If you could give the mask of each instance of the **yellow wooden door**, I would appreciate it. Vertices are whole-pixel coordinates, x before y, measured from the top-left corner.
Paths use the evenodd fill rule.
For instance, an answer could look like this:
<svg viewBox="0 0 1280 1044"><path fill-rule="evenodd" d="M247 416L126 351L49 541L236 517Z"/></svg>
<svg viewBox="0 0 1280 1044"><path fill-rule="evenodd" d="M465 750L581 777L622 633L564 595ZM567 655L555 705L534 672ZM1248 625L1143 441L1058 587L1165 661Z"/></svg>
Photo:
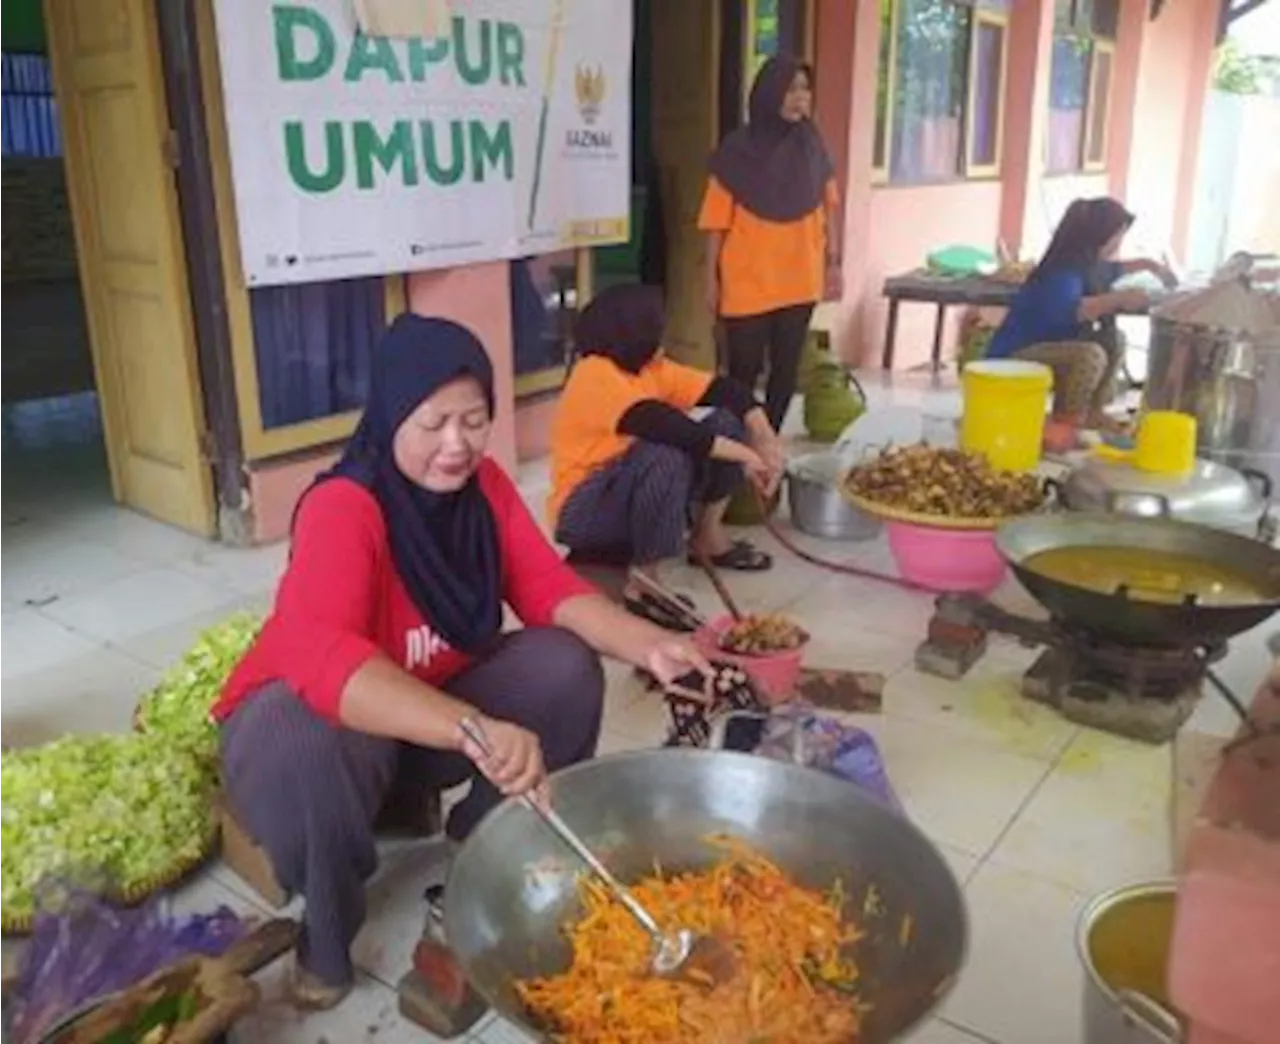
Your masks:
<svg viewBox="0 0 1280 1044"><path fill-rule="evenodd" d="M133 508L191 531L210 536L216 527L210 469L200 449L204 419L171 149L170 123L163 83L154 0L45 0L44 10L57 99L63 126L63 145L79 263L115 497Z"/></svg>
<svg viewBox="0 0 1280 1044"><path fill-rule="evenodd" d="M717 84L719 60L717 4L704 0L653 0L652 9L654 56L652 72L652 128L654 152L661 181L667 249L668 346L673 355L685 362L712 368L715 361L711 316L705 304L704 242L695 224L706 182L707 158L716 141Z"/></svg>

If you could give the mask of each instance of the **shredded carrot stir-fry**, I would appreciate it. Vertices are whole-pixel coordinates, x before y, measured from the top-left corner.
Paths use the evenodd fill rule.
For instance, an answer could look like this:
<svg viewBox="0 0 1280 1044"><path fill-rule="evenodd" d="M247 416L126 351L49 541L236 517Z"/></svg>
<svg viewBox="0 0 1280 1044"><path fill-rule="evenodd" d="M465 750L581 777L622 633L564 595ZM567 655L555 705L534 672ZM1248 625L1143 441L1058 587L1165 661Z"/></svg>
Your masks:
<svg viewBox="0 0 1280 1044"><path fill-rule="evenodd" d="M729 856L709 871L665 877L659 873L632 886L637 897L667 929L684 928L717 936L733 949L737 962L731 979L710 988L687 981L654 977L647 972L653 949L649 937L607 891L591 880L582 884L586 914L567 930L573 954L570 970L556 976L522 982L516 987L528 1010L565 1044L849 1044L856 1041L864 1009L856 996L857 972L848 951L860 933L844 919L845 898L839 884L827 895L795 885L776 865L737 842L728 841Z"/></svg>

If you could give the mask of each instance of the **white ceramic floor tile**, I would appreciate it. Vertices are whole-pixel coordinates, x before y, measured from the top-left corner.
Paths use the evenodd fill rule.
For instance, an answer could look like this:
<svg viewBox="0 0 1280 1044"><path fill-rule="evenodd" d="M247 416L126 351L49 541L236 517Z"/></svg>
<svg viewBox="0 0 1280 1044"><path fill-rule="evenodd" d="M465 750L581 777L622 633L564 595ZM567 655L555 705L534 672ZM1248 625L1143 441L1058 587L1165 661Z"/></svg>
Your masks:
<svg viewBox="0 0 1280 1044"><path fill-rule="evenodd" d="M1247 708L1257 689L1272 667L1273 657L1266 642L1280 626L1272 620L1230 641L1225 659L1213 667L1215 674ZM1212 735L1231 736L1240 728L1241 720L1238 714L1222 696L1207 684L1204 695L1188 723L1188 727L1196 731Z"/></svg>
<svg viewBox="0 0 1280 1044"><path fill-rule="evenodd" d="M2 668L4 680L44 669L87 654L100 646L101 642L82 634L75 633L57 621L33 609L22 608L5 612L0 620L0 640L2 644Z"/></svg>
<svg viewBox="0 0 1280 1044"><path fill-rule="evenodd" d="M933 1019L904 1040L904 1044L989 1044L988 1039L959 1028L939 1019Z"/></svg>
<svg viewBox="0 0 1280 1044"><path fill-rule="evenodd" d="M952 995L945 1001L941 1014L949 1022L1005 1044L1080 1044L1080 1003L1082 975L1074 950L1074 927L1085 898L1056 883L989 862L983 865L966 888L971 935L968 959Z"/></svg>
<svg viewBox="0 0 1280 1044"><path fill-rule="evenodd" d="M979 858L967 852L942 842L934 842L935 846L942 855L945 861L960 885L964 886L976 873L981 864Z"/></svg>
<svg viewBox="0 0 1280 1044"><path fill-rule="evenodd" d="M198 875L170 894L173 913L180 917L199 914L211 914L223 907L229 908L238 916L246 919L261 920L266 914L261 905L253 902L244 895L228 887L211 867Z"/></svg>
<svg viewBox="0 0 1280 1044"><path fill-rule="evenodd" d="M373 978L393 988L410 967L414 948L422 936L426 921L427 909L423 894L428 885L442 883L446 871L445 846L437 840L398 843L379 847L380 866L368 889L368 911L366 921L353 946L352 956L356 966Z"/></svg>
<svg viewBox="0 0 1280 1044"><path fill-rule="evenodd" d="M820 570L787 551L762 527L732 529L734 539L747 540L773 557L774 566L765 572L743 572L724 570L721 575L732 596L744 612L771 612L794 600L817 583L823 576ZM726 611L709 580L700 569L683 562L665 563L662 570L662 581L675 590L693 597L703 613L710 615L719 615Z"/></svg>
<svg viewBox="0 0 1280 1044"><path fill-rule="evenodd" d="M380 982L361 976L354 991L336 1008L327 1012L301 1013L287 1002L287 978L293 966L286 957L256 977L263 993L263 1001L258 1010L239 1022L229 1035L229 1044L436 1044L440 1039L399 1015L397 993Z"/></svg>
<svg viewBox="0 0 1280 1044"><path fill-rule="evenodd" d="M252 595L274 592L286 564L288 553L288 541L284 541L260 547L238 548L207 542L189 553L173 560L173 566L200 579Z"/></svg>
<svg viewBox="0 0 1280 1044"><path fill-rule="evenodd" d="M143 663L165 670L175 664L192 645L201 633L238 613L244 612L265 615L269 607L269 600L262 596L239 595L209 611L169 621L154 629L125 638L117 643L119 650Z"/></svg>
<svg viewBox="0 0 1280 1044"><path fill-rule="evenodd" d="M899 635L888 635L862 627L863 614L825 612L810 605L810 599L803 596L783 609L810 633L810 640L804 650L804 662L807 668L875 672L890 676L907 666L914 656L915 642Z"/></svg>
<svg viewBox="0 0 1280 1044"><path fill-rule="evenodd" d="M155 567L52 604L44 611L53 619L82 634L116 644L184 619L215 610L231 601L237 595L233 589L201 581L175 568Z"/></svg>
<svg viewBox="0 0 1280 1044"><path fill-rule="evenodd" d="M992 856L1004 864L1054 879L1087 894L1116 885L1166 876L1171 873L1169 803L1172 775L1172 752L1170 746L1152 747L1091 730L1082 731L1015 821Z"/></svg>
<svg viewBox="0 0 1280 1044"><path fill-rule="evenodd" d="M913 820L933 839L953 846L978 858L987 853L1050 768L1040 760L977 743L952 730L892 715L857 715L848 719L873 734L880 746L888 777Z"/></svg>
<svg viewBox="0 0 1280 1044"><path fill-rule="evenodd" d="M472 1038L480 1044L533 1044L535 1038L519 1029L512 1023L495 1015L491 1015L476 1026Z"/></svg>
<svg viewBox="0 0 1280 1044"><path fill-rule="evenodd" d="M106 543L131 556L156 565L162 565L195 553L211 545L209 540L113 504L106 507L82 511L63 517L54 526L55 531L70 538Z"/></svg>
<svg viewBox="0 0 1280 1044"><path fill-rule="evenodd" d="M1050 762L1057 758L1080 730L1052 710L1021 695L1022 665L1010 666L998 656L988 653L962 680L954 681L933 676L909 668L890 677L884 693L884 710L953 731L958 735L1012 753Z"/></svg>
<svg viewBox="0 0 1280 1044"><path fill-rule="evenodd" d="M27 746L50 741L68 733L111 732L125 731L129 728L133 711L140 697L156 683L160 672L115 650L95 649L84 654L20 676L4 678L3 731L5 745L14 747Z"/></svg>
<svg viewBox="0 0 1280 1044"><path fill-rule="evenodd" d="M873 580L824 572L792 600L784 604L785 612L806 627L809 622L827 621L825 626L835 630L834 641L840 640L838 628L843 626L846 634L863 633L875 638L891 637L907 642L911 650L925 638L929 619L933 615L934 599L930 595Z"/></svg>
<svg viewBox="0 0 1280 1044"><path fill-rule="evenodd" d="M6 540L4 546L4 596L7 602L41 607L68 596L106 584L144 569L147 564L109 545L69 539L50 534L41 539L18 542Z"/></svg>

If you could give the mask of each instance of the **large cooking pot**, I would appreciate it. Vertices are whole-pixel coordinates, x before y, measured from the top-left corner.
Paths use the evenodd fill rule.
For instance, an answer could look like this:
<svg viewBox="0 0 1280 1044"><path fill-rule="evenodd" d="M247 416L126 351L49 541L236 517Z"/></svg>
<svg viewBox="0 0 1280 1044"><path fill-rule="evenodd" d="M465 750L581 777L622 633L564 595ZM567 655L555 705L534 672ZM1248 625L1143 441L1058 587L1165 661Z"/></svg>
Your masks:
<svg viewBox="0 0 1280 1044"><path fill-rule="evenodd" d="M1157 309L1153 314L1144 402L1147 409L1174 410L1194 415L1197 420L1197 454L1237 468L1252 468L1266 473L1274 483L1280 483L1280 326L1264 333L1182 321Z"/></svg>
<svg viewBox="0 0 1280 1044"><path fill-rule="evenodd" d="M1173 930L1176 888L1172 881L1125 886L1103 893L1091 901L1079 918L1076 936L1077 953L1085 970L1082 1000L1085 1044L1179 1044L1184 1039L1180 1023L1168 1007L1166 985L1170 945Z"/></svg>
<svg viewBox="0 0 1280 1044"><path fill-rule="evenodd" d="M1280 609L1280 551L1262 542L1217 529L1177 521L1128 518L1119 515L1061 514L1028 516L1002 526L996 537L997 549L1008 560L1021 583L1060 622L1107 640L1160 647L1192 647L1215 644L1259 625ZM1246 576L1260 593L1260 599L1243 604L1170 604L1133 599L1122 593L1106 594L1045 576L1026 565L1039 552L1072 547L1128 548L1161 551L1203 560Z"/></svg>
<svg viewBox="0 0 1280 1044"><path fill-rule="evenodd" d="M661 749L613 755L575 766L552 776L552 796L557 809L624 882L649 875L656 861L671 872L711 867L724 856L706 842L709 835L725 833L749 842L805 886L827 889L839 880L851 896L850 916L866 932L857 949L862 998L871 1004L860 1042L871 1044L897 1039L920 1021L948 992L963 962L966 946L966 917L959 887L939 853L914 826L847 783L816 771L760 757L729 752ZM519 802L507 801L486 817L457 854L445 893L444 928L448 944L474 987L499 1013L535 1034L542 1032L522 1007L513 986L517 980L562 971L571 959L563 928L581 914L576 883L583 868L537 818Z"/></svg>
<svg viewBox="0 0 1280 1044"><path fill-rule="evenodd" d="M1168 518L1220 528L1246 536L1269 540L1274 530L1269 514L1272 483L1263 472L1237 470L1208 460L1198 460L1187 475L1165 475L1145 471L1129 464L1094 457L1074 469L1058 485L1059 500L1068 510L1117 513L1142 518Z"/></svg>
<svg viewBox="0 0 1280 1044"><path fill-rule="evenodd" d="M841 457L833 452L819 452L802 456L788 462L786 472L787 494L792 524L801 532L824 539L839 541L861 541L875 538L881 530L881 522L852 505L841 491L840 486L847 469Z"/></svg>

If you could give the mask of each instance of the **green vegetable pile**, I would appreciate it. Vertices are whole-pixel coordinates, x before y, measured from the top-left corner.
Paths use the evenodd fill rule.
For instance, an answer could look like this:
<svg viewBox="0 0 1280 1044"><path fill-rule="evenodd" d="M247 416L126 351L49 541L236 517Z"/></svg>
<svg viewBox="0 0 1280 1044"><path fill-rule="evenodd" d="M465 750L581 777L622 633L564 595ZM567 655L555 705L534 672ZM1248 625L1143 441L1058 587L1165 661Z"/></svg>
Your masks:
<svg viewBox="0 0 1280 1044"><path fill-rule="evenodd" d="M0 905L6 925L19 921L35 913L37 885L47 876L65 877L82 884L102 873L114 892L127 898L199 863L213 838L216 777L213 767L187 751L177 750L165 736L136 734L67 737L43 746L5 752L0 759L0 787L4 792L0 817Z"/></svg>
<svg viewBox="0 0 1280 1044"><path fill-rule="evenodd" d="M211 762L217 758L218 731L209 714L230 673L255 639L261 627L261 617L241 612L203 632L174 668L170 669L155 688L141 699L135 715L135 723L140 731L165 737L177 748L188 750L203 760Z"/></svg>

